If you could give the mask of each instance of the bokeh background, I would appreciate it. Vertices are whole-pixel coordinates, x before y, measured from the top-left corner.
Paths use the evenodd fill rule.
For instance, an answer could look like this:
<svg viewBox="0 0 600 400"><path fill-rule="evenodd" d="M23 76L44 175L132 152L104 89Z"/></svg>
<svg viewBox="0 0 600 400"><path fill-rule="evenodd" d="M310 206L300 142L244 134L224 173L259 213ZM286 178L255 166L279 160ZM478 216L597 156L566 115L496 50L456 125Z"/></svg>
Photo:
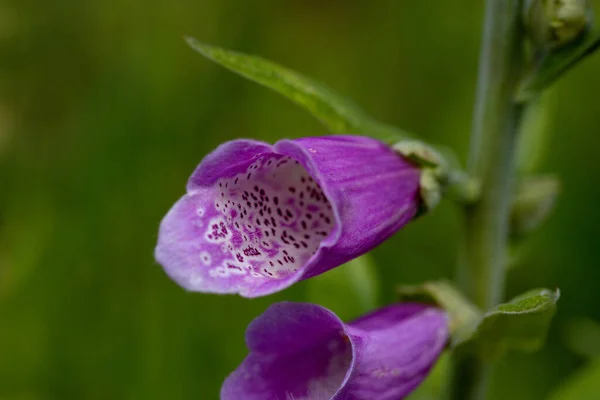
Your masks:
<svg viewBox="0 0 600 400"><path fill-rule="evenodd" d="M327 133L315 119L288 101L205 60L186 46L181 36L190 34L205 42L264 56L321 81L354 100L375 117L416 133L428 141L453 148L463 163L466 159L483 11L483 1L309 0L144 0L1 0L0 5L0 399L216 399L223 379L246 354L242 335L247 324L274 301L306 299L306 281L278 295L253 300L187 293L170 281L153 259L158 223L175 200L183 194L186 178L204 155L224 140L247 137L269 140ZM593 333L595 320L600 320L600 192L599 183L600 53L577 67L555 86L547 148L538 170L558 174L564 186L552 220L529 238L508 278L508 296L533 287L560 287L563 294L546 349L531 355L513 354L499 365L494 399L542 400L573 371L585 367L600 342L600 336L578 337L581 332ZM452 276L456 258L461 216L452 203L444 202L436 211L410 225L374 252L382 285L381 304L394 300L393 283L411 283Z"/></svg>

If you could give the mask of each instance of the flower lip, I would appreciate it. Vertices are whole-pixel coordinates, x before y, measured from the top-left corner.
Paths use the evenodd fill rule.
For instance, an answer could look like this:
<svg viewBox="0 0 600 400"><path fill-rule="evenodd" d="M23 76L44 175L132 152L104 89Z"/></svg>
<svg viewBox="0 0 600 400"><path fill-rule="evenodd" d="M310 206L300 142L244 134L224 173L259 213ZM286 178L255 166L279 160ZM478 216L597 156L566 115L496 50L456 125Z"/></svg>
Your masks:
<svg viewBox="0 0 600 400"><path fill-rule="evenodd" d="M336 399L343 389L351 373L356 359L355 346L348 333L345 325L332 311L316 305L305 303L281 302L272 305L260 316L250 323L246 332L246 343L251 352L242 365L227 378L221 390L222 400L245 399L257 400L286 398L320 400Z"/></svg>

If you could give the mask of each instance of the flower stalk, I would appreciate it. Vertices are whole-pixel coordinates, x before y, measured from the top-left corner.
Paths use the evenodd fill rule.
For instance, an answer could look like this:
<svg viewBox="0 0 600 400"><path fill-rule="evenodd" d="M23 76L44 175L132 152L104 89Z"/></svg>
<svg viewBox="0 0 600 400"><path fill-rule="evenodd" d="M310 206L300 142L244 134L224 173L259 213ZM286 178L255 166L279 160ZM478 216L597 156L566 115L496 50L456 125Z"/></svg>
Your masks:
<svg viewBox="0 0 600 400"><path fill-rule="evenodd" d="M514 158L516 139L524 105L514 102L514 94L523 71L525 61L523 53L524 35L520 17L520 0L487 0L473 123L469 167L470 174L480 182L480 199L465 208L465 233L462 253L457 276L459 286L478 307L485 310L497 305L503 297L507 261L506 257L509 231L509 215L513 192ZM449 394L451 400L481 400L486 398L492 364L477 355L467 355L458 353L454 355Z"/></svg>

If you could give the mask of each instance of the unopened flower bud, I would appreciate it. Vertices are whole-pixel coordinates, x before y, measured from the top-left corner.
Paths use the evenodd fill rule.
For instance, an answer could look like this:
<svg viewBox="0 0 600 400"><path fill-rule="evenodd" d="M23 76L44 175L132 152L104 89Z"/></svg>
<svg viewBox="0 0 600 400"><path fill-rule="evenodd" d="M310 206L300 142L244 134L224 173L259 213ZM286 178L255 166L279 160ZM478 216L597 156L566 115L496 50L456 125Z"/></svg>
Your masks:
<svg viewBox="0 0 600 400"><path fill-rule="evenodd" d="M524 4L524 22L530 36L535 46L544 50L552 50L571 43L586 32L592 21L592 12L588 0L526 0Z"/></svg>

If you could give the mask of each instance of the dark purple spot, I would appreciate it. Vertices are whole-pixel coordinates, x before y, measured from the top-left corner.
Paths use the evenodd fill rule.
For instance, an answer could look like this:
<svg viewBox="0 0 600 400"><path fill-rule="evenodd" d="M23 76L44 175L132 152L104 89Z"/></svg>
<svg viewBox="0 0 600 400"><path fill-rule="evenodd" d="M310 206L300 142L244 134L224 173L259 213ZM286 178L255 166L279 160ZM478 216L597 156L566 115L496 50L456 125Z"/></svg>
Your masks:
<svg viewBox="0 0 600 400"><path fill-rule="evenodd" d="M243 269L238 266L228 263L226 264L228 269L234 269L242 271L241 270Z"/></svg>
<svg viewBox="0 0 600 400"><path fill-rule="evenodd" d="M248 246L247 248L243 250L244 255L249 256L258 256L262 254L262 253L255 248L251 246Z"/></svg>

